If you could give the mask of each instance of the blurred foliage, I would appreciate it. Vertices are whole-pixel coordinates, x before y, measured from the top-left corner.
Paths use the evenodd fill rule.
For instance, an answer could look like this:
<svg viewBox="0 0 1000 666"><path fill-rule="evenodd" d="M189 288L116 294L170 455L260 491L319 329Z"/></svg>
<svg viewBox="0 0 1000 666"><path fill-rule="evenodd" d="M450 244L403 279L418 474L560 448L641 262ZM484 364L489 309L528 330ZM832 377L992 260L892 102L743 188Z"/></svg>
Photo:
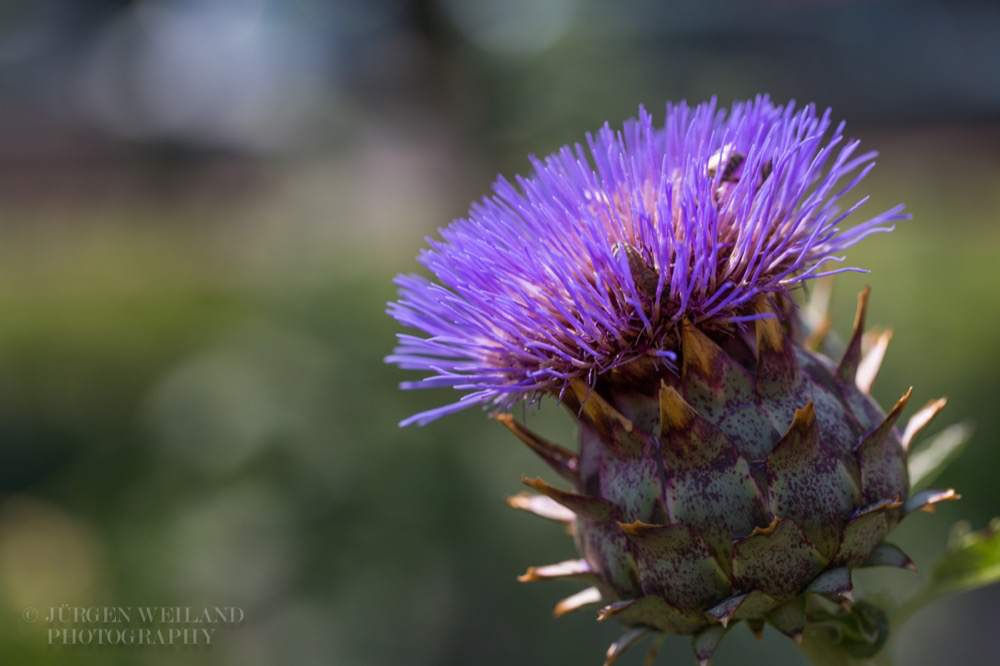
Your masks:
<svg viewBox="0 0 1000 666"><path fill-rule="evenodd" d="M405 374L382 363L399 328L383 314L396 272L416 270L421 239L486 193L494 173L525 170L527 151L542 154L608 120L616 124L642 103L659 113L665 98L741 97L763 90L832 105L864 147L881 151L881 164L858 190L874 195L856 217L905 201L915 219L852 250L847 260L873 273L839 278L834 301L837 331L847 334L859 288L873 285L869 321L897 332L874 394L887 405L914 383L914 406L946 393L950 403L929 434L969 417L977 429L968 450L934 484L959 489L964 499L906 523L893 538L923 569L942 550L948 525L961 516L983 526L998 510L1000 351L994 340L1000 327L998 103L986 81L997 67L996 41L983 38L1000 20L989 3L760 2L721 12L721 3L622 3L548 1L485 24L453 2L248 3L274 19L259 50L240 47L239 72L296 73L295 87L261 87L258 97L228 96L227 67L205 68L203 114L163 117L129 97L140 64L164 57L170 93L180 95L198 64L176 49L148 52L133 31L138 11L170 9L158 31L192 26L170 12L201 5L158 1L73 3L13 2L0 14L0 264L0 656L1 664L414 665L597 664L619 630L585 612L553 621L550 607L575 590L557 583L519 586L514 578L528 566L572 557L572 546L557 529L503 505L523 474L549 476L528 451L478 411L457 414L423 428L397 429L404 416L453 399L447 392L403 393L396 386ZM244 623L219 629L212 648L49 647L44 621L25 621L23 609L61 606L240 606ZM1000 599L994 587L918 612L897 643L901 664L973 663L998 640L988 624ZM740 628L712 663L742 664L749 648L761 663L803 664L795 646L770 631L760 644ZM859 573L858 586L901 599L918 586L923 573ZM569 444L574 432L556 405L523 412L536 430ZM659 663L687 663L688 644L668 639ZM256 105L268 112L244 117L238 111Z"/></svg>
<svg viewBox="0 0 1000 666"><path fill-rule="evenodd" d="M1000 517L990 522L987 528L973 532L967 523L958 523L954 529L947 551L935 564L931 574L933 594L940 594L974 588L993 583L1000 579Z"/></svg>

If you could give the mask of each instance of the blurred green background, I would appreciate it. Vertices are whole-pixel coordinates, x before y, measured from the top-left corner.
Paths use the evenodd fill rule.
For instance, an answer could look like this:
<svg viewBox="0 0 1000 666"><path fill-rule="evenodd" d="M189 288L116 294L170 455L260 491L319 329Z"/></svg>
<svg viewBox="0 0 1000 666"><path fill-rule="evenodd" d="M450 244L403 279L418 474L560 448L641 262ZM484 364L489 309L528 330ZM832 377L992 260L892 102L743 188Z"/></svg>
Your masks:
<svg viewBox="0 0 1000 666"><path fill-rule="evenodd" d="M830 106L867 148L881 151L879 166L858 191L873 195L856 222L903 200L915 219L852 250L849 261L872 271L837 281L836 330L846 335L860 287L874 286L869 322L897 331L875 394L886 405L913 384L915 406L944 393L951 402L932 432L958 419L974 419L978 431L970 449L938 482L959 488L965 499L908 522L895 537L925 571L959 516L980 527L999 511L1000 397L1000 7L994 2L702 1L490 0L3 0L0 15L0 664L423 665L598 664L619 630L584 612L553 621L550 607L575 589L558 583L519 585L514 578L528 566L572 557L572 544L558 529L503 505L523 474L546 474L529 452L476 410L421 428L397 429L404 416L454 399L450 393L402 393L403 373L382 363L399 329L384 313L395 273L413 271L424 237L465 212L499 173L524 172L529 152L544 154L609 120L616 125L644 104L659 117L667 99L731 101L761 92ZM44 619L28 623L23 612L61 606L237 606L245 613L240 625L219 627L211 647L50 646ZM992 588L940 602L914 618L896 645L899 664L992 664L1000 650L1000 590ZM805 663L791 644L769 631L760 645L742 627L725 640L714 663ZM527 417L538 429L570 442L570 421L552 405ZM920 578L908 572L885 572L858 582L899 595ZM658 663L689 663L687 641L671 639ZM641 649L622 662L640 664Z"/></svg>

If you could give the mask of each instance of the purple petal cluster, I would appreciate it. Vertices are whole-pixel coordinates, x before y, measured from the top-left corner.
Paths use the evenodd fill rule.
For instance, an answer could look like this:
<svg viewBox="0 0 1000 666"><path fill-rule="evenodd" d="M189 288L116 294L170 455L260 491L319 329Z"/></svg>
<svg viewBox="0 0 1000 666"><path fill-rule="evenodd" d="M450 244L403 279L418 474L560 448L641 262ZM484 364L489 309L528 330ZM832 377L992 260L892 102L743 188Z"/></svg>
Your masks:
<svg viewBox="0 0 1000 666"><path fill-rule="evenodd" d="M873 232L890 230L893 221L905 218L900 205L851 228L838 227L865 199L841 211L838 201L869 173L875 153L858 154L858 141L843 139L843 122L832 128L829 110L818 116L814 106L775 105L764 96L720 110L715 103L668 105L662 127L643 109L618 131L606 124L583 145L568 146L542 160L532 157L533 175L495 182L492 195L473 205L467 217L451 223L418 257L437 280L415 275L398 276L399 300L389 304L389 314L424 336L400 334L398 348L386 361L430 374L421 381L403 383L404 389L449 386L465 393L458 402L408 418L403 424L427 422L475 403L505 408L519 400L562 391L576 378L592 384L600 374L650 355L668 364L675 358L674 332L679 321L720 326L756 318L750 303L761 293L784 293L806 279L850 269L828 267L844 249Z"/></svg>

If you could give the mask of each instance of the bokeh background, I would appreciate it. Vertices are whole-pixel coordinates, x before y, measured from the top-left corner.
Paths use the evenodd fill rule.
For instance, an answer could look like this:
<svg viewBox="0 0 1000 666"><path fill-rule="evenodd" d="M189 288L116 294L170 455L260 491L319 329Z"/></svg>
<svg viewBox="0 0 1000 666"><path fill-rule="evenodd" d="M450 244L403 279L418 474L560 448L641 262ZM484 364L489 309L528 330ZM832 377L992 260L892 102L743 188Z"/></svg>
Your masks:
<svg viewBox="0 0 1000 666"><path fill-rule="evenodd" d="M940 480L961 490L964 500L908 522L895 538L926 571L959 516L979 527L1000 511L1000 345L1000 5L993 1L621 0L4 0L0 6L0 664L427 666L597 664L619 630L584 612L554 622L549 609L575 588L556 583L521 586L514 579L525 567L572 557L571 543L557 529L503 505L523 474L545 473L528 452L480 412L458 414L423 428L397 429L402 417L453 399L449 393L400 393L404 373L382 363L399 328L383 314L396 272L419 270L414 256L435 229L462 215L497 176L525 171L528 153L544 154L609 121L617 124L643 104L660 116L666 100L738 99L762 92L831 107L865 147L881 151L880 164L861 189L873 196L857 220L904 200L915 219L852 250L849 260L872 271L839 279L834 303L838 332L847 334L858 289L874 285L869 321L897 331L875 394L885 405L914 384L914 405L946 393L951 404L932 432L965 417L977 423L972 447ZM44 622L26 623L23 611L60 606L237 606L246 614L240 625L220 628L210 649L47 646ZM1000 649L1000 592L993 588L940 602L917 616L896 643L899 664L993 664ZM743 627L725 640L715 663L804 664L792 645L770 631L759 646ZM552 406L527 416L542 432L570 441L569 419ZM895 595L917 584L914 573L891 572L859 582ZM672 638L658 663L689 663L687 642Z"/></svg>

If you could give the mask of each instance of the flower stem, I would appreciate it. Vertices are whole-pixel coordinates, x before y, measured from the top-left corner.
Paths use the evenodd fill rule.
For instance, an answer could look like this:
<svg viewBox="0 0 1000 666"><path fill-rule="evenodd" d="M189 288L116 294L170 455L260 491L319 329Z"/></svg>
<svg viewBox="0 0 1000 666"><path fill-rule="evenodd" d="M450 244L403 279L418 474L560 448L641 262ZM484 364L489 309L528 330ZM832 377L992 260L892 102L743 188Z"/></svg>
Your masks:
<svg viewBox="0 0 1000 666"><path fill-rule="evenodd" d="M837 642L827 629L807 625L800 648L804 654L814 666L892 666L893 662L887 645L875 655L870 657L855 657L846 652L842 643Z"/></svg>

